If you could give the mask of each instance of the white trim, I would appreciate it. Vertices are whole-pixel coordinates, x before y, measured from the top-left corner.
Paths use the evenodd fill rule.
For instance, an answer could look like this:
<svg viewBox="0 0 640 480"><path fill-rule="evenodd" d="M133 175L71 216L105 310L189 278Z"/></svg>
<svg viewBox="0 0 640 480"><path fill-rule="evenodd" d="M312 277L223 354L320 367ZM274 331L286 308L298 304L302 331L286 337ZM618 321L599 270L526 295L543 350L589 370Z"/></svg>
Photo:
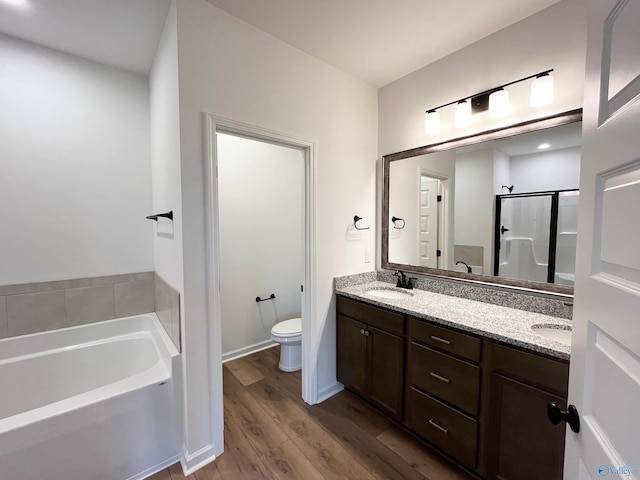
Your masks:
<svg viewBox="0 0 640 480"><path fill-rule="evenodd" d="M344 385L341 383L336 381L335 383L324 388L318 393L317 403L320 403L331 397L335 395L344 389Z"/></svg>
<svg viewBox="0 0 640 480"><path fill-rule="evenodd" d="M181 466L185 477L214 461L217 457L213 450L215 450L214 445L208 445L192 454L187 453L185 445L183 447L182 456L180 459Z"/></svg>
<svg viewBox="0 0 640 480"><path fill-rule="evenodd" d="M249 355L255 353L277 346L278 344L271 339L256 343L252 345L231 351L223 354L222 357L222 362L223 364Z"/></svg>
<svg viewBox="0 0 640 480"><path fill-rule="evenodd" d="M154 466L149 468L142 472L134 475L128 478L127 480L141 480L149 477L171 466L177 462L181 459L181 455L178 454Z"/></svg>
<svg viewBox="0 0 640 480"><path fill-rule="evenodd" d="M315 141L204 113L206 129L206 173L205 177L207 237L206 241L208 282L210 294L207 299L209 332L209 357L211 389L210 393L211 427L214 445L221 447L214 450L218 453L222 452L224 428L222 382L222 364L219 257L219 212L218 208L216 131L220 131L301 149L305 154L305 212L304 235L305 240L304 279L304 291L302 295L302 398L309 404L317 404L317 358L313 346L319 344L319 336L315 327L316 298L315 277L316 268L315 231L316 222L315 213L316 145Z"/></svg>
<svg viewBox="0 0 640 480"><path fill-rule="evenodd" d="M217 175L216 147L215 122L213 118L205 113L204 118L207 131L205 133L206 148L205 173L205 230L206 234L205 245L208 295L206 301L207 307L208 341L209 391L210 431L215 454L220 455L224 449L224 421L223 398L222 350L221 335L219 276L219 239Z"/></svg>

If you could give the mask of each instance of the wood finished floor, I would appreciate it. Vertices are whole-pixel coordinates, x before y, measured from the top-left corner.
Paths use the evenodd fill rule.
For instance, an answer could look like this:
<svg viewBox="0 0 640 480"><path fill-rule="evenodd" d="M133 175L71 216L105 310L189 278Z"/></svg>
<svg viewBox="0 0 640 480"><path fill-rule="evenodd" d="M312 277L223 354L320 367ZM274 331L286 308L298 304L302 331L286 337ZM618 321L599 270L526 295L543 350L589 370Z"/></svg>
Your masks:
<svg viewBox="0 0 640 480"><path fill-rule="evenodd" d="M348 391L343 391L318 405L308 406L301 398L301 373L284 373L277 368L279 351L276 347L224 364L224 375L225 452L214 462L187 477L183 476L181 467L177 464L152 476L151 480L243 480L250 479L299 480L346 479L369 480L470 480L474 478L426 447L396 426L379 412Z"/></svg>

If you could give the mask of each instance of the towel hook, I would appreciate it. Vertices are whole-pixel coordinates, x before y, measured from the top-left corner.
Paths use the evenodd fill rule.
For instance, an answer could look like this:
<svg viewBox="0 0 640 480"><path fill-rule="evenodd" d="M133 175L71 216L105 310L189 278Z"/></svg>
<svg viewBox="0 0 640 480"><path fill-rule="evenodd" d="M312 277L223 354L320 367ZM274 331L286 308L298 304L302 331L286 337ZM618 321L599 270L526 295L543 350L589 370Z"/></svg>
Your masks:
<svg viewBox="0 0 640 480"><path fill-rule="evenodd" d="M399 217L393 216L392 218L392 222L395 229L404 229L405 225L405 221L404 219ZM403 222L402 223L402 225L398 227L395 223L399 221Z"/></svg>
<svg viewBox="0 0 640 480"><path fill-rule="evenodd" d="M153 220L157 222L159 217L162 217L167 218L173 221L173 211L169 211L169 212L151 215L145 218Z"/></svg>
<svg viewBox="0 0 640 480"><path fill-rule="evenodd" d="M354 228L357 230L367 230L371 228L369 227L362 227L362 228L357 226L357 222L358 222L363 219L357 215L355 215L353 219L354 221Z"/></svg>

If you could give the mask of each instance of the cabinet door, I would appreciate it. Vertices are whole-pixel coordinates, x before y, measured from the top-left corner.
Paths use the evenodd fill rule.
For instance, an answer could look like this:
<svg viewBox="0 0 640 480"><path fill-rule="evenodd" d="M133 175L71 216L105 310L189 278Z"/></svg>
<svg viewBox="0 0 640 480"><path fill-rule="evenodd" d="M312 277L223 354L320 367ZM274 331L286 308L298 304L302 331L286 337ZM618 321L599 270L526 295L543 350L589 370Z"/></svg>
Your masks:
<svg viewBox="0 0 640 480"><path fill-rule="evenodd" d="M564 422L560 425L552 425L547 417L547 403L553 402L563 409L567 406L564 398L494 373L491 378L491 396L489 410L489 445L488 478L500 480L562 480L562 475L565 431Z"/></svg>
<svg viewBox="0 0 640 480"><path fill-rule="evenodd" d="M337 375L338 379L347 388L362 396L366 396L366 363L367 359L366 350L367 338L364 333L367 330L365 324L344 316L338 314L337 321Z"/></svg>
<svg viewBox="0 0 640 480"><path fill-rule="evenodd" d="M368 375L369 381L368 398L372 403L392 417L402 420L404 368L404 343L403 338L369 326L368 331Z"/></svg>

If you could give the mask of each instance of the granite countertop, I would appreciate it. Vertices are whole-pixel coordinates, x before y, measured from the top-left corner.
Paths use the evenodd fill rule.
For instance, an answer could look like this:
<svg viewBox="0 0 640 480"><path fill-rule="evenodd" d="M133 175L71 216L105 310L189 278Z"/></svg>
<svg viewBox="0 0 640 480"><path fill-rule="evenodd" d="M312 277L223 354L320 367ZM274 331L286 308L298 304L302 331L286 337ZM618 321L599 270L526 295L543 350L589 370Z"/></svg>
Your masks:
<svg viewBox="0 0 640 480"><path fill-rule="evenodd" d="M564 329L570 329L571 321L564 319L486 303L416 289L410 290L399 289L388 283L377 281L370 281L362 284L340 287L336 287L335 293L402 313L429 320L442 325L448 326L555 357L568 360L570 356L570 347L538 335L531 329L532 325L547 325L560 326ZM404 299L390 299L375 297L365 292L372 289L380 289L399 290L411 293L412 297Z"/></svg>

